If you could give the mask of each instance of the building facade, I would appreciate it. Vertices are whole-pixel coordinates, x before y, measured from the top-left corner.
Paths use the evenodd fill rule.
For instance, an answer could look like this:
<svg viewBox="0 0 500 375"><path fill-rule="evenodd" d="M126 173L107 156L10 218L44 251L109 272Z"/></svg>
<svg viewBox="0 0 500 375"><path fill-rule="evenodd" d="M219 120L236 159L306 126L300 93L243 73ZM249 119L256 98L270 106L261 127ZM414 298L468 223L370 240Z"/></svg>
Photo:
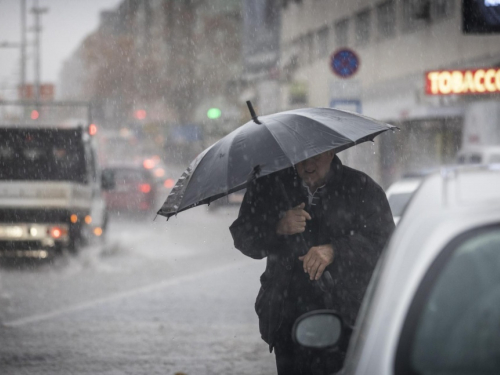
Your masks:
<svg viewBox="0 0 500 375"><path fill-rule="evenodd" d="M500 95L500 34L472 34L464 33L462 0L303 0L286 3L282 11L281 52L281 104L283 109L304 106L327 106L356 111L396 125L402 129L394 134L385 134L377 138L375 144L365 144L339 154L347 164L366 171L385 186L406 173L452 163L459 148L470 143L485 144L500 143ZM357 71L351 76L343 78L331 68L333 52L345 49L351 51L358 61Z"/></svg>
<svg viewBox="0 0 500 375"><path fill-rule="evenodd" d="M101 12L99 28L88 36L67 61L61 73L61 81L65 98L90 100L94 103L96 121L105 127L118 129L128 126L142 130L162 144L167 153L183 162L192 158L208 143L237 126L241 118L238 103L241 72L241 49L242 21L241 0L122 0L115 9ZM218 120L207 119L207 111L213 107L220 109L222 114Z"/></svg>

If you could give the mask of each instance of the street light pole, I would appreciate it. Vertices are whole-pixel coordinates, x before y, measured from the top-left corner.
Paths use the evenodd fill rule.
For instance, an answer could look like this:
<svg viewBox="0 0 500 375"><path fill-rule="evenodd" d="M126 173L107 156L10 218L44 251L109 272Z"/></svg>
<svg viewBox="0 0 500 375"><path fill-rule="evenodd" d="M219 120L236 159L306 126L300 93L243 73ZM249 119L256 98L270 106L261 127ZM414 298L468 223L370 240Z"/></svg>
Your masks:
<svg viewBox="0 0 500 375"><path fill-rule="evenodd" d="M21 46L20 50L21 54L20 57L20 91L21 95L20 100L24 99L24 94L26 82L26 0L21 0Z"/></svg>
<svg viewBox="0 0 500 375"><path fill-rule="evenodd" d="M38 5L38 0L34 0L34 6L31 11L35 17L35 24L34 28L35 36L35 92L35 98L36 102L40 102L40 68L41 64L40 47L41 49L40 42L40 34L42 29L40 23L40 16L48 11L48 8L40 8Z"/></svg>

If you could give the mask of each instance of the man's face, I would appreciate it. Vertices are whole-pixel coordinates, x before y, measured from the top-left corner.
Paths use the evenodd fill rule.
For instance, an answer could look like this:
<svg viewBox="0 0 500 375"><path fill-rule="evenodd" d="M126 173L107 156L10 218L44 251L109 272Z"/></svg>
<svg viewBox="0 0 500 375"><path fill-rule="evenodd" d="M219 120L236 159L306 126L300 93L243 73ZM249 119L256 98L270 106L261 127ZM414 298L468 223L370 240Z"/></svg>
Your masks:
<svg viewBox="0 0 500 375"><path fill-rule="evenodd" d="M299 176L304 182L305 184L311 188L317 188L324 184L326 176L330 169L330 165L335 155L334 151L328 151L305 160L301 162L296 165L296 169Z"/></svg>

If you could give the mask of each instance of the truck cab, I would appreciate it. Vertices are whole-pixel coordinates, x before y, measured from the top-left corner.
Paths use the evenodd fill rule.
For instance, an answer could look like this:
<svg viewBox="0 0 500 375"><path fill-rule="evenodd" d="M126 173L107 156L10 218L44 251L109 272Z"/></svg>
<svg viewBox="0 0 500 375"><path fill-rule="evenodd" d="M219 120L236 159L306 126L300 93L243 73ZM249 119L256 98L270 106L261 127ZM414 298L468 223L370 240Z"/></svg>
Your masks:
<svg viewBox="0 0 500 375"><path fill-rule="evenodd" d="M103 185L92 138L84 126L76 126L67 128L53 127L3 126L0 129L0 257L19 257L48 258L66 250L76 253L82 245L105 234L107 221L106 207L103 197Z"/></svg>

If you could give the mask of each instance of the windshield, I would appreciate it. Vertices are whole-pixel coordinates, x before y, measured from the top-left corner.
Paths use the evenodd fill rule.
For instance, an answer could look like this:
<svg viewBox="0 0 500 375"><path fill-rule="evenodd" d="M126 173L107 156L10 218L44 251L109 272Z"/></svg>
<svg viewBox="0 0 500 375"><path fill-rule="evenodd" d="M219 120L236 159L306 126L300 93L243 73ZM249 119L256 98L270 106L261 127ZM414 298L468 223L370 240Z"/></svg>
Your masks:
<svg viewBox="0 0 500 375"><path fill-rule="evenodd" d="M417 293L411 309L419 313L405 324L410 327L402 340L404 346L412 348L405 354L401 354L401 361L414 371L404 371L404 373L433 374L491 374L500 372L500 364L497 350L500 346L500 337L497 329L486 329L485 327L498 327L498 317L500 313L500 279L498 271L500 264L500 231L498 226L474 229L451 242L430 268Z"/></svg>
<svg viewBox="0 0 500 375"><path fill-rule="evenodd" d="M24 181L29 180L52 181L65 181L86 182L86 164L81 132L73 130L10 129L0 129L0 180L7 180Z"/></svg>

